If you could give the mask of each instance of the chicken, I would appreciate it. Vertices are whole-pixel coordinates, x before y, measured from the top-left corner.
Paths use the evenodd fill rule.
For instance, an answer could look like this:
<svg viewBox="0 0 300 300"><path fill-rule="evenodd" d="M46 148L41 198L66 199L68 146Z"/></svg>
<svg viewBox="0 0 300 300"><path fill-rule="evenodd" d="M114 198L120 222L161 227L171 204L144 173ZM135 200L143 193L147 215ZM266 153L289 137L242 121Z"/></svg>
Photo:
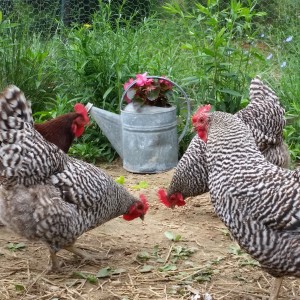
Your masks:
<svg viewBox="0 0 300 300"><path fill-rule="evenodd" d="M117 183L100 169L90 164L68 156L59 148L45 140L40 133L34 129L30 106L23 94L16 86L9 86L0 96L0 175L5 176L7 181L0 187L0 221L9 228L30 240L39 240L45 243L49 248L52 265L52 270L57 270L59 266L56 254L60 249L65 249L83 257L86 255L74 246L76 239L85 232L98 226L112 219L122 215L124 219L129 221L139 217L143 219L149 207L146 197L140 194L140 200L130 194L125 188Z"/></svg>
<svg viewBox="0 0 300 300"><path fill-rule="evenodd" d="M87 111L84 105L77 103L74 107L75 112L72 112L64 114L55 118L39 124L34 124L34 128L47 140L55 145L66 153L67 153L76 136L79 137L84 133L84 127L89 123L89 119Z"/></svg>
<svg viewBox="0 0 300 300"><path fill-rule="evenodd" d="M206 144L196 135L192 140L188 148L178 163L170 184L167 193L163 189L159 189L158 194L161 201L165 206L173 208L177 205L177 206L181 206L185 205L184 199L202 194L208 191L208 183L207 178L208 176L206 166Z"/></svg>
<svg viewBox="0 0 300 300"><path fill-rule="evenodd" d="M282 167L287 168L289 164L289 154L287 146L283 141L283 128L285 124L284 114L285 112L280 103L278 98L272 90L260 80L258 76L251 81L250 88L250 102L247 107L236 113L236 116L242 119L251 131L260 150L268 161ZM196 135L191 142L187 150L182 157L177 166L167 192L161 189L157 192L162 203L168 207L181 206L187 197L196 196L209 191L208 186L208 176L206 168L206 144Z"/></svg>
<svg viewBox="0 0 300 300"><path fill-rule="evenodd" d="M208 182L211 199L215 212L228 228L233 237L245 251L258 261L263 269L276 278L271 293L270 299L277 299L283 276L293 276L300 277L300 261L299 256L300 248L300 179L298 171L292 171L277 166L267 161L259 149L253 134L245 124L236 116L222 112L208 113L208 106L200 108L194 120L194 125L199 135L207 144L206 150L207 160Z"/></svg>
<svg viewBox="0 0 300 300"><path fill-rule="evenodd" d="M34 124L34 127L45 139L54 144L61 149L66 153L67 153L72 143L76 137L80 137L84 131L84 127L89 123L89 119L87 111L84 105L77 103L74 107L75 112L67 113L45 122L44 123ZM0 177L0 185L5 179L4 177Z"/></svg>

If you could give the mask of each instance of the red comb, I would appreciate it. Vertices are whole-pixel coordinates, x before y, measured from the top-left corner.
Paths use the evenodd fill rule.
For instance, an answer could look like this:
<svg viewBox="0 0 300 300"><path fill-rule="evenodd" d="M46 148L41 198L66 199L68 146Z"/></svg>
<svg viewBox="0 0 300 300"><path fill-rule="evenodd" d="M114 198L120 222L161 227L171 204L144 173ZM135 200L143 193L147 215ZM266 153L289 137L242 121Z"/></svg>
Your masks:
<svg viewBox="0 0 300 300"><path fill-rule="evenodd" d="M140 200L143 202L144 206L144 214L146 214L146 212L147 212L149 208L149 204L146 198L143 194L140 194Z"/></svg>
<svg viewBox="0 0 300 300"><path fill-rule="evenodd" d="M196 111L192 117L192 122L193 124L196 123L198 118L200 114L209 112L211 109L211 105L209 104L205 104L207 105L200 106L197 111Z"/></svg>
<svg viewBox="0 0 300 300"><path fill-rule="evenodd" d="M182 195L180 192L175 193L168 197L166 191L163 189L159 189L158 192L158 196L160 200L166 207L173 208L177 205L178 206L182 206L186 204Z"/></svg>
<svg viewBox="0 0 300 300"><path fill-rule="evenodd" d="M171 203L169 201L166 191L163 189L159 189L158 192L158 196L160 200L165 206L170 208L171 207Z"/></svg>
<svg viewBox="0 0 300 300"><path fill-rule="evenodd" d="M77 103L74 105L74 109L76 113L81 114L83 118L86 123L86 124L90 122L86 108L83 104L79 103Z"/></svg>

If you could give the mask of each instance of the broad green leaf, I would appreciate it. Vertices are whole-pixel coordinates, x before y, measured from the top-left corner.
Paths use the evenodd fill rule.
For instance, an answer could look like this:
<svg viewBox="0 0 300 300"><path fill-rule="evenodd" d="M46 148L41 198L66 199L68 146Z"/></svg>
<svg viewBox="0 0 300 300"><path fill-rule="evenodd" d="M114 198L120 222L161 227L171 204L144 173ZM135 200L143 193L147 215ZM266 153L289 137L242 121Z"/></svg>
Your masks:
<svg viewBox="0 0 300 300"><path fill-rule="evenodd" d="M174 234L171 232L168 231L164 232L164 234L169 240L173 240L174 238Z"/></svg>
<svg viewBox="0 0 300 300"><path fill-rule="evenodd" d="M181 239L181 235L176 235L171 232L167 231L165 232L164 233L164 234L168 239L176 242L180 240Z"/></svg>
<svg viewBox="0 0 300 300"><path fill-rule="evenodd" d="M96 275L97 278L102 278L109 277L111 274L111 268L109 267L104 268L100 269Z"/></svg>
<svg viewBox="0 0 300 300"><path fill-rule="evenodd" d="M194 47L192 47L194 46L189 43L186 43L181 45L181 49L186 50L193 50Z"/></svg>
<svg viewBox="0 0 300 300"><path fill-rule="evenodd" d="M124 185L125 181L125 177L123 175L115 179L115 182L120 183L118 184Z"/></svg>
<svg viewBox="0 0 300 300"><path fill-rule="evenodd" d="M144 251L143 251L139 253L138 252L137 257L140 259L146 260L150 259L150 254L148 252Z"/></svg>
<svg viewBox="0 0 300 300"><path fill-rule="evenodd" d="M133 88L130 88L126 94L127 97L131 100L133 100L135 96L136 92L137 91Z"/></svg>
<svg viewBox="0 0 300 300"><path fill-rule="evenodd" d="M132 186L132 188L137 190L141 189L145 189L148 188L148 183L145 181L141 181L136 185Z"/></svg>
<svg viewBox="0 0 300 300"><path fill-rule="evenodd" d="M147 98L151 101L153 101L157 99L160 93L160 87L159 87L155 89L150 91L151 92L147 93Z"/></svg>
<svg viewBox="0 0 300 300"><path fill-rule="evenodd" d="M138 271L142 273L146 273L150 272L155 268L153 266L149 265L144 265L143 267L138 270Z"/></svg>

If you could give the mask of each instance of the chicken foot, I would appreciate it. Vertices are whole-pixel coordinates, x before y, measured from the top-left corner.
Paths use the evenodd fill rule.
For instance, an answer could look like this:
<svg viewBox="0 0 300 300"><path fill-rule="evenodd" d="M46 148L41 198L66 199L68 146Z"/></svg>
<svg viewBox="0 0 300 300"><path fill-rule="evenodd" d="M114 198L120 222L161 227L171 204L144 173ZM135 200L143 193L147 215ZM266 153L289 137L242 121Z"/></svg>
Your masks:
<svg viewBox="0 0 300 300"><path fill-rule="evenodd" d="M83 259L82 262L91 262L96 264L100 262L99 261L103 260L105 258L99 258L88 254L84 251L73 245L69 246L64 247L64 249L82 258Z"/></svg>
<svg viewBox="0 0 300 300"><path fill-rule="evenodd" d="M279 278L274 278L273 281L271 289L270 296L269 300L277 300L278 298L279 293L283 279L283 277L277 277Z"/></svg>
<svg viewBox="0 0 300 300"><path fill-rule="evenodd" d="M48 272L52 272L59 271L60 269L60 264L57 257L56 252L56 251L50 248L49 248L51 264L49 267L49 268Z"/></svg>

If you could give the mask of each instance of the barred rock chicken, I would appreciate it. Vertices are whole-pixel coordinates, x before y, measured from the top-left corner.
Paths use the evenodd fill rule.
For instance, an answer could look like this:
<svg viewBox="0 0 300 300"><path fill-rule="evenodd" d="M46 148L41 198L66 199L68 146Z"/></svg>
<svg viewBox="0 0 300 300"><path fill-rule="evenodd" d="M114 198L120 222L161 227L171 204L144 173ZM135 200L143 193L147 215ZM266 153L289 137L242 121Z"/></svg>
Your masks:
<svg viewBox="0 0 300 300"><path fill-rule="evenodd" d="M34 124L34 127L45 139L54 144L61 149L66 153L67 153L76 136L79 137L84 133L84 127L89 123L89 119L87 111L84 105L80 103L76 103L74 107L75 112L67 113L45 122L44 123ZM0 177L0 182L2 181Z"/></svg>
<svg viewBox="0 0 300 300"><path fill-rule="evenodd" d="M188 148L178 163L170 184L167 193L162 189L159 190L158 193L160 199L165 206L173 208L177 205L177 206L181 206L185 205L184 199L202 194L208 191L208 176L206 166L206 144L196 135L192 140Z"/></svg>
<svg viewBox="0 0 300 300"><path fill-rule="evenodd" d="M228 228L235 240L255 259L260 263L263 269L276 278L270 299L277 299L283 276L287 275L300 277L300 179L298 171L293 171L281 168L267 161L257 146L253 134L245 124L236 116L221 112L208 113L209 106L204 106L198 110L194 124L199 136L207 143L206 153L207 157L208 183L212 202L216 213Z"/></svg>
<svg viewBox="0 0 300 300"><path fill-rule="evenodd" d="M52 270L59 269L56 254L60 249L65 249L83 257L86 255L74 246L76 239L85 232L121 215L126 220L132 220L138 217L143 218L149 207L146 199L142 194L140 200L133 196L100 169L90 164L67 156L63 151L47 141L33 127L30 105L26 100L22 92L16 86L9 86L0 96L0 175L5 176L7 180L0 188L0 221L15 232L31 240L39 240L43 242L49 247L52 266Z"/></svg>
<svg viewBox="0 0 300 300"><path fill-rule="evenodd" d="M289 155L287 147L283 140L283 128L285 124L284 114L285 112L280 103L278 98L272 90L260 80L258 76L251 81L250 88L250 102L247 107L236 113L236 116L243 120L251 131L259 148L267 160L281 167L287 168L289 164ZM207 179L206 160L206 144L196 135L191 142L187 150L182 157L177 166L167 192L162 189L158 191L159 199L168 207L180 206L185 204L184 199L188 197L199 195L209 191Z"/></svg>

